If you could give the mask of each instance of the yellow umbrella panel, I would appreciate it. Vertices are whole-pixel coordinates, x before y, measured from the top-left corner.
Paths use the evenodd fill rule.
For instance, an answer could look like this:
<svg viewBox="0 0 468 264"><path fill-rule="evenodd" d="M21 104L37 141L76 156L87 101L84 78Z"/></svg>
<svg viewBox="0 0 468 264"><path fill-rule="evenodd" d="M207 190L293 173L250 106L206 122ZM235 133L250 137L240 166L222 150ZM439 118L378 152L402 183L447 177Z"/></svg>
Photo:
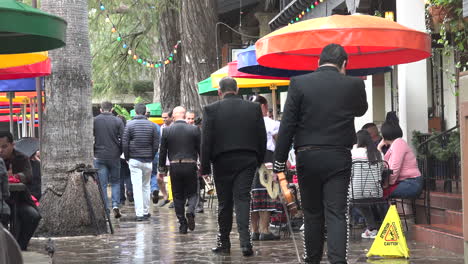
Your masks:
<svg viewBox="0 0 468 264"><path fill-rule="evenodd" d="M9 68L27 65L33 64L44 61L49 58L48 57L48 52L37 52L33 53L11 54L6 54L0 55L0 69Z"/></svg>

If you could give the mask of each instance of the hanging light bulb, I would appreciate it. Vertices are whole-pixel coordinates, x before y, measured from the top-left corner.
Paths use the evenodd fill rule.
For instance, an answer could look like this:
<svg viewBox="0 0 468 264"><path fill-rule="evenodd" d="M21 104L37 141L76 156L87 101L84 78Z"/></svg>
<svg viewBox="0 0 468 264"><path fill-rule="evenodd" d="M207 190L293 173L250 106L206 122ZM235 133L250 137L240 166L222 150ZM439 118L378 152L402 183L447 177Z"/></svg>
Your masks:
<svg viewBox="0 0 468 264"><path fill-rule="evenodd" d="M121 41L121 37L119 37L121 36L117 37L117 41L120 42Z"/></svg>
<svg viewBox="0 0 468 264"><path fill-rule="evenodd" d="M103 12L105 9L104 5L101 4L100 7L100 8Z"/></svg>
<svg viewBox="0 0 468 264"><path fill-rule="evenodd" d="M106 23L110 23L110 21L109 17L106 17L105 21Z"/></svg>
<svg viewBox="0 0 468 264"><path fill-rule="evenodd" d="M129 56L130 55L132 54L132 50L130 48L128 51ZM125 45L125 44L124 43L124 45Z"/></svg>
<svg viewBox="0 0 468 264"><path fill-rule="evenodd" d="M116 28L114 27L112 27L111 32L114 33L116 32Z"/></svg>
<svg viewBox="0 0 468 264"><path fill-rule="evenodd" d="M123 48L126 49L127 47L127 45L125 44L123 44ZM130 52L131 52L131 51L130 50Z"/></svg>
<svg viewBox="0 0 468 264"><path fill-rule="evenodd" d="M138 56L137 58L137 55L134 55L133 58L135 60L137 60Z"/></svg>

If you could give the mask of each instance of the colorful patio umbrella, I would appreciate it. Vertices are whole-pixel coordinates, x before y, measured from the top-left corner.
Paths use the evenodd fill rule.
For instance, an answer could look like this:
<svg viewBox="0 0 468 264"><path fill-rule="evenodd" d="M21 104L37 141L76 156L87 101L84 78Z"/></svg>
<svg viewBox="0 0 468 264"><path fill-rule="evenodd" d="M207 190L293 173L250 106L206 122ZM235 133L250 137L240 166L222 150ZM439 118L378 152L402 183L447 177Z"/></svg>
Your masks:
<svg viewBox="0 0 468 264"><path fill-rule="evenodd" d="M267 67L263 66L258 63L256 55L255 46L253 45L240 52L237 56L238 62L237 66L237 70L240 72L256 75L261 75L264 79L267 76L284 77L288 78L313 72L311 71L304 71L294 70L282 69ZM364 76L387 72L391 71L393 69L390 67L381 67L379 68L373 68L361 69L347 70L347 75L354 76Z"/></svg>
<svg viewBox="0 0 468 264"><path fill-rule="evenodd" d="M34 64L15 67L10 68L0 69L0 80L7 80L18 79L38 77L46 76L51 74L51 68L50 59Z"/></svg>
<svg viewBox="0 0 468 264"><path fill-rule="evenodd" d="M0 55L0 69L21 66L25 65L34 64L45 60L48 59L48 52L36 52L34 53L10 54L6 54Z"/></svg>
<svg viewBox="0 0 468 264"><path fill-rule="evenodd" d="M0 54L11 54L44 51L59 48L65 45L66 29L67 25L66 21L59 17L47 13L14 0L1 0L0 5Z"/></svg>
<svg viewBox="0 0 468 264"><path fill-rule="evenodd" d="M307 20L284 27L269 34L257 41L255 45L256 49L257 59L260 65L275 68L294 70L315 70L318 66L319 56L324 46L331 43L336 43L342 45L348 54L349 58L347 69L357 69L382 67L418 61L431 56L431 40L428 34L408 28L392 21L374 16L364 15L334 15L331 16Z"/></svg>

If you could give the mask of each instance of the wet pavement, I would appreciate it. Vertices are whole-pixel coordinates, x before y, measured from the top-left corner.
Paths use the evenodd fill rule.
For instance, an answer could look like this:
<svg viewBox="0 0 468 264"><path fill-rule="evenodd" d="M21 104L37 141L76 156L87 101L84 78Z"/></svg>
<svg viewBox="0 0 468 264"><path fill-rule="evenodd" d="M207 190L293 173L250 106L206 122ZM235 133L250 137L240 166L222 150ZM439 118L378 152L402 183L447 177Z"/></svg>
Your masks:
<svg viewBox="0 0 468 264"><path fill-rule="evenodd" d="M188 263L298 263L291 236L278 241L254 242L255 255L251 257L242 257L239 246L237 233L233 232L231 236L232 247L230 256L216 256L210 250L215 244L217 227L215 209L205 208L205 214L197 214L196 221L197 225L195 231L184 235L178 233L178 226L173 209L154 207L150 221L140 222L135 222L133 207L125 206L122 210L124 215L120 220L114 221L115 235L109 235L63 238L54 238L56 251L54 257L54 263L132 263L136 264L145 263L181 264ZM458 255L408 240L408 245L411 252L411 258L407 260L390 259L386 260L367 260L365 254L372 244L371 240L356 238L361 235L356 231L351 242L349 263L384 263L388 264L431 263L441 263L448 264L463 263L463 256ZM25 255L25 263L43 264L47 258L45 250L46 238L34 238L31 242L29 250ZM302 253L302 237L300 233L294 233L301 255ZM324 257L323 263L328 263Z"/></svg>

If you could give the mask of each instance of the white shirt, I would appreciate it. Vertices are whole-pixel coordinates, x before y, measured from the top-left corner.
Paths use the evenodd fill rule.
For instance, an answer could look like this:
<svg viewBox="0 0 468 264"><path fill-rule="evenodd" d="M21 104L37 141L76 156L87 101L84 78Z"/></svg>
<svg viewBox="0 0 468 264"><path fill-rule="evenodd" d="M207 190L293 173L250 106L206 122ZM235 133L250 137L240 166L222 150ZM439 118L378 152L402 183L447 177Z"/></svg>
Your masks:
<svg viewBox="0 0 468 264"><path fill-rule="evenodd" d="M264 119L267 136L267 150L274 152L276 143L273 137L274 136L278 134L280 125L280 122L272 119L267 116L265 116Z"/></svg>

